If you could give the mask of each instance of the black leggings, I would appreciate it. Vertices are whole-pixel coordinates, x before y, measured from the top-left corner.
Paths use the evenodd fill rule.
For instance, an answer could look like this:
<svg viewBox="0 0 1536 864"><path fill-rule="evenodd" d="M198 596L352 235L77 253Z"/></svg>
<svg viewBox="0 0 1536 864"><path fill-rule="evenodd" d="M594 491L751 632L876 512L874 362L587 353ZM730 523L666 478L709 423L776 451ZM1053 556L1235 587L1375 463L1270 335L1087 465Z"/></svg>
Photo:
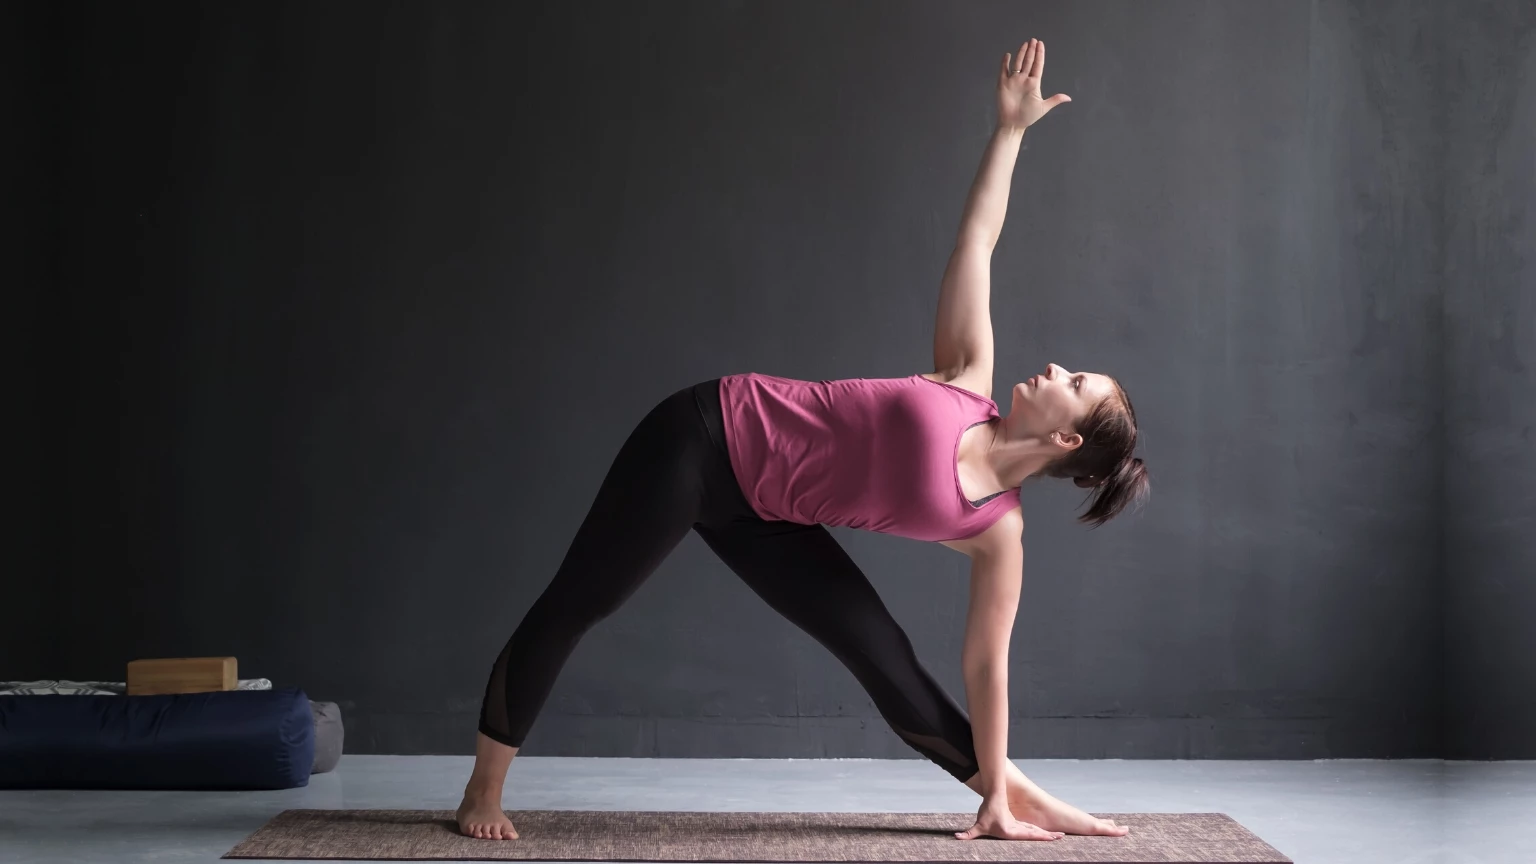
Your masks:
<svg viewBox="0 0 1536 864"><path fill-rule="evenodd" d="M586 631L618 609L692 529L758 596L832 652L865 688L892 729L915 750L965 783L978 772L970 719L919 662L907 635L893 618L867 578L823 525L761 520L743 497L726 450L718 383L717 378L681 389L655 406L634 429L620 449L554 577L521 622L494 663L482 703L478 730L498 743L520 747L568 657Z"/></svg>

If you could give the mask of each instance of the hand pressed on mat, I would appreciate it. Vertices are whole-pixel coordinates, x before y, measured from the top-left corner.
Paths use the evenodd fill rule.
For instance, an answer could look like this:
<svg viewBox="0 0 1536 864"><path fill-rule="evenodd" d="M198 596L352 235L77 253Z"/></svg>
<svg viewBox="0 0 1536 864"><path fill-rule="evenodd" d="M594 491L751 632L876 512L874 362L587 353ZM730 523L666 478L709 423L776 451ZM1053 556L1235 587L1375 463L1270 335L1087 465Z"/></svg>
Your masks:
<svg viewBox="0 0 1536 864"><path fill-rule="evenodd" d="M954 834L958 839L969 840L984 836L1010 840L1055 840L1065 835L1061 832L1047 831L1034 824L1017 820L1012 814L1006 794L995 794L984 799L979 810L975 824L965 831Z"/></svg>

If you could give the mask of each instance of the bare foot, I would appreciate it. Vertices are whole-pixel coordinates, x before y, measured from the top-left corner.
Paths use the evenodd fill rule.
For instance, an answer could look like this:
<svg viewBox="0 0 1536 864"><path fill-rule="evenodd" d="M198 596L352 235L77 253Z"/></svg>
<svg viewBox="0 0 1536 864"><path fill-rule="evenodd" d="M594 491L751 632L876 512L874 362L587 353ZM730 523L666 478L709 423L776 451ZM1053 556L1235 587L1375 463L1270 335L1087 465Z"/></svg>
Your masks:
<svg viewBox="0 0 1536 864"><path fill-rule="evenodd" d="M1122 836L1129 832L1129 826L1121 826L1111 820L1095 817L1044 792L1029 792L1011 787L1008 791L1009 808L1015 819L1031 823L1045 830L1063 832L1067 834L1102 836Z"/></svg>
<svg viewBox="0 0 1536 864"><path fill-rule="evenodd" d="M481 839L516 839L518 835L511 821L501 809L499 801L466 794L456 813L459 829L465 836Z"/></svg>

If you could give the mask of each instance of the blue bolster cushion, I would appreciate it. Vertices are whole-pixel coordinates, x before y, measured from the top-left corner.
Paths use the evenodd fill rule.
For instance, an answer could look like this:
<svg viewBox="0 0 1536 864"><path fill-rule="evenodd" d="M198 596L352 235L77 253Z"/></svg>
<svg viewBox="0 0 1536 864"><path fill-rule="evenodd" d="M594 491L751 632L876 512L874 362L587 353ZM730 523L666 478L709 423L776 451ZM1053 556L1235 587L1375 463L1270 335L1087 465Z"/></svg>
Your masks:
<svg viewBox="0 0 1536 864"><path fill-rule="evenodd" d="M239 690L155 696L25 695L0 697L0 788L147 789L196 789L201 790L280 789L307 786L315 759L315 721L307 695L298 687L285 687L268 690Z"/></svg>

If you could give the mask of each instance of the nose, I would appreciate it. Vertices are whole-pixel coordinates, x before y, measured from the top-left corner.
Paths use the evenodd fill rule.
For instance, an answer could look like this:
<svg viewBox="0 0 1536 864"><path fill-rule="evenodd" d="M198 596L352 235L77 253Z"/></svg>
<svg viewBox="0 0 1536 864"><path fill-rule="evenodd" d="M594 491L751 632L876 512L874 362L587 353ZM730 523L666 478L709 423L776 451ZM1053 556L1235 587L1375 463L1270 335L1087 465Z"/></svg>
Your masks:
<svg viewBox="0 0 1536 864"><path fill-rule="evenodd" d="M1064 375L1066 374L1066 370L1058 365L1053 363L1048 363L1046 377L1049 379L1054 380L1057 376L1057 371Z"/></svg>

